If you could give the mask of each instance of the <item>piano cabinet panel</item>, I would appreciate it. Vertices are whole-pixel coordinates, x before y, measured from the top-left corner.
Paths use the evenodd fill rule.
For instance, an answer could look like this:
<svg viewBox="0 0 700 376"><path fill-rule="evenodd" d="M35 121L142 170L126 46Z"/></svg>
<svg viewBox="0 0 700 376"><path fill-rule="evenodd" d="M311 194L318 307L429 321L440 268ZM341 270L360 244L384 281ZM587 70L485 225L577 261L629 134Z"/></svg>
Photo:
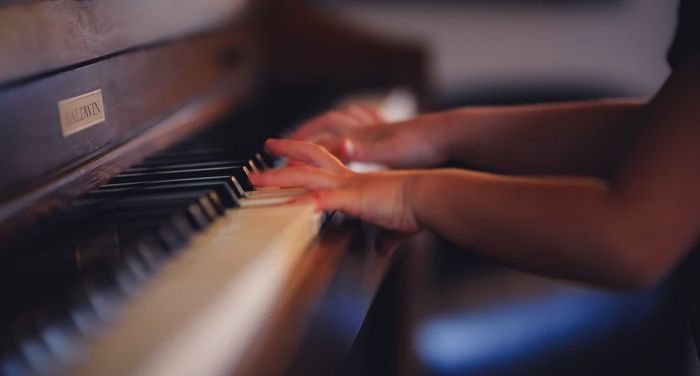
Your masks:
<svg viewBox="0 0 700 376"><path fill-rule="evenodd" d="M0 206L4 206L18 196L39 187L45 187L48 183L69 172L86 175L85 163L141 134L146 130L160 123L195 99L203 97L214 88L225 82L225 90L241 94L249 92L255 77L249 39L245 32L228 30L221 33L191 39L158 48L146 49L120 55L57 75L53 75L0 92L0 113L2 117L0 131L0 172ZM101 89L104 106L105 121L65 137L62 134L58 101ZM92 187L109 176L93 176ZM0 222L8 216L7 207L0 211ZM112 175L119 169L102 169ZM80 190L73 187L78 193L90 189L86 186Z"/></svg>
<svg viewBox="0 0 700 376"><path fill-rule="evenodd" d="M44 1L11 0L0 2L0 85L71 66L107 55L134 48L205 32L209 32L245 15L248 1L242 0L94 0L86 1L64 0Z"/></svg>

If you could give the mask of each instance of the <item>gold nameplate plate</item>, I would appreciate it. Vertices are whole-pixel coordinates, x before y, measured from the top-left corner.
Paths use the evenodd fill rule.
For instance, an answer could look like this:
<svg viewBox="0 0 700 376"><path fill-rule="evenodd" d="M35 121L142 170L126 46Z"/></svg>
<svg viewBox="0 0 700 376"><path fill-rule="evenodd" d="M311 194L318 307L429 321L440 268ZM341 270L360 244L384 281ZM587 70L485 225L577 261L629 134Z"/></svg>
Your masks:
<svg viewBox="0 0 700 376"><path fill-rule="evenodd" d="M105 121L105 110L103 102L101 90L98 90L78 96L63 100L58 102L62 133L63 138L73 134Z"/></svg>

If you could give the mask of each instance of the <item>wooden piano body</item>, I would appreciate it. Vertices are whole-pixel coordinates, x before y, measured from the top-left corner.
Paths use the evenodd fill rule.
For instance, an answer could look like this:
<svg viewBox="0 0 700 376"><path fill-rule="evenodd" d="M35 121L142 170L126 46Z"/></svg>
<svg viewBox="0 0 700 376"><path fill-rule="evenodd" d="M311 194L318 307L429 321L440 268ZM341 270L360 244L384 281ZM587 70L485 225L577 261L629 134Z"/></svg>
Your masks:
<svg viewBox="0 0 700 376"><path fill-rule="evenodd" d="M51 263L39 251L27 265L26 244L42 244L42 226L101 186L144 160L213 127L218 148L225 144L253 157L266 137L274 136L304 118L327 108L348 92L407 87L424 103L426 95L424 54L416 45L382 40L347 27L315 8L292 0L247 1L239 0L167 1L57 0L53 1L9 1L0 5L0 261L2 269L2 360L0 373L69 373L90 361L90 346L99 339L76 339L85 343L87 358L67 365L47 340L49 327L72 327L56 317L70 317L68 299L75 292L38 286L34 295L23 290L23 282L12 279L20 276L42 285L41 278L51 276ZM336 219L328 222L309 248L289 262L273 301L263 311L240 352L208 369L213 373L274 374L293 372L331 373L344 359L391 260L376 254L365 225ZM68 263L76 280L70 288L80 290L100 275L81 264L87 256L78 246ZM159 275L155 271L142 285L149 286ZM143 372L127 365L123 372ZM96 368L82 368L83 373L94 373ZM116 372L105 368L100 373Z"/></svg>

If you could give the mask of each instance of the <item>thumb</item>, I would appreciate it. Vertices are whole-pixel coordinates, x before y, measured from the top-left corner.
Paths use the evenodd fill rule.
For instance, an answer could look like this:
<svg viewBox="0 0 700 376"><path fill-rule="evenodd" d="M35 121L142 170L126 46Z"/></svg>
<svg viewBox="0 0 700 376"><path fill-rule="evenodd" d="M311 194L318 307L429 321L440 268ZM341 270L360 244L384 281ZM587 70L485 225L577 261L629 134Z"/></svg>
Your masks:
<svg viewBox="0 0 700 376"><path fill-rule="evenodd" d="M336 189L321 189L312 191L305 195L296 198L290 201L292 203L303 203L314 202L317 211L339 211L350 216L357 217L359 213L356 207L356 194L352 189L346 188L338 188Z"/></svg>

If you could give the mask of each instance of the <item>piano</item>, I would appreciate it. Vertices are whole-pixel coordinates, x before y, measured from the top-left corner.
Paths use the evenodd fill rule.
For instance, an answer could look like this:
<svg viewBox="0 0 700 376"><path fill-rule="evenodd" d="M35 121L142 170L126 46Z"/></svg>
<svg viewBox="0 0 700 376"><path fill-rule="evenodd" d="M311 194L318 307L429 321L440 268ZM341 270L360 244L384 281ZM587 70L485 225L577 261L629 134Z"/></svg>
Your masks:
<svg viewBox="0 0 700 376"><path fill-rule="evenodd" d="M271 168L278 162L261 148L265 138L282 134L305 118L325 110L352 93L381 93L399 87L387 103L426 103L425 54L418 44L386 39L352 28L320 7L293 0L151 0L31 1L11 0L0 3L0 295L0 374L157 375L188 374L325 374L337 371L350 349L376 292L393 260L374 250L377 229L335 213L315 213L311 206L284 204L301 191L293 189L256 190L247 177L251 171Z"/></svg>

